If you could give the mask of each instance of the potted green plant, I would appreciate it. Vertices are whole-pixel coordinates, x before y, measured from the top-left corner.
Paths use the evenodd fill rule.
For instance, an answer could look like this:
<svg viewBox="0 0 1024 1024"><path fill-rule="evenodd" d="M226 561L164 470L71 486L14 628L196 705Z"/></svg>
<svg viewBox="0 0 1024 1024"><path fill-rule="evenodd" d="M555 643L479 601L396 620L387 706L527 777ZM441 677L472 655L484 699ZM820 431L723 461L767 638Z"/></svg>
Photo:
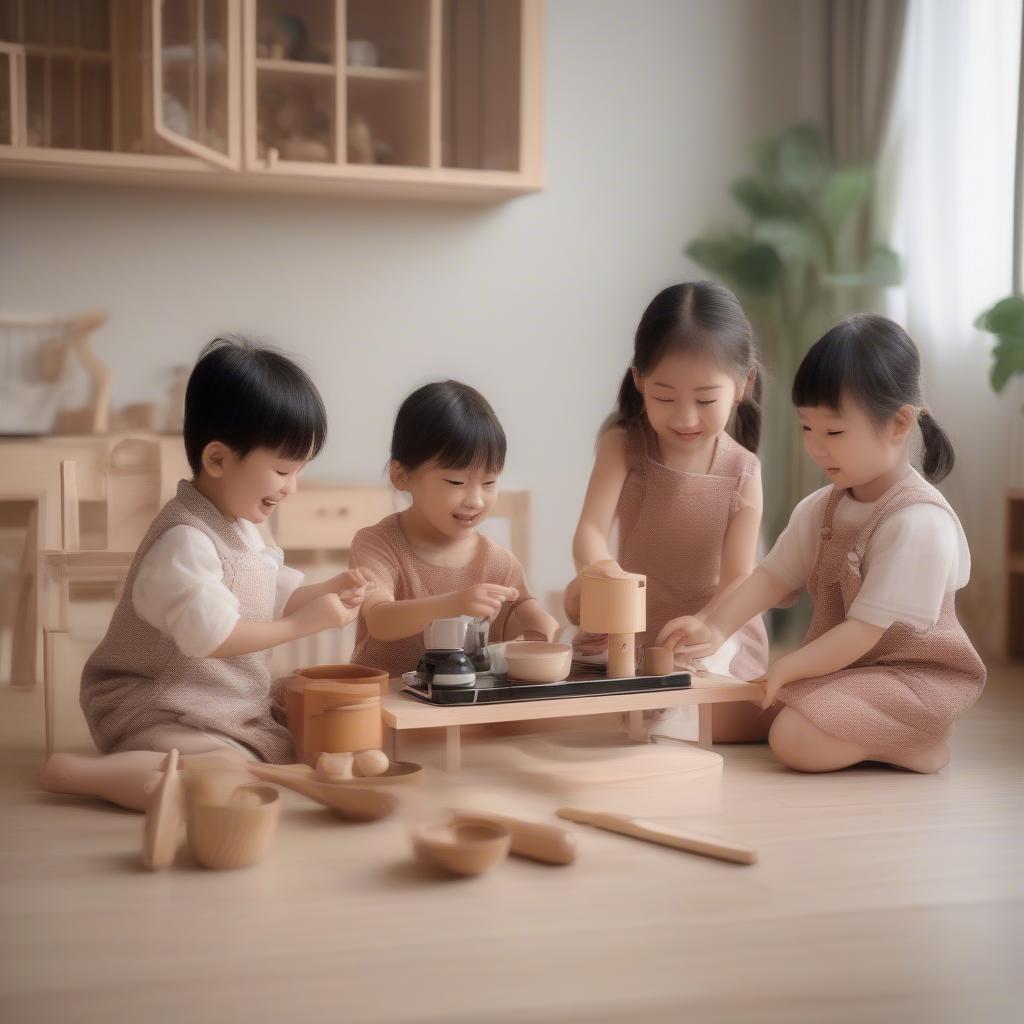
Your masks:
<svg viewBox="0 0 1024 1024"><path fill-rule="evenodd" d="M754 170L734 180L729 191L747 217L744 227L709 233L690 242L683 250L692 260L732 287L744 304L757 331L775 386L769 389L766 459L773 483L766 491L766 527L771 538L777 535L806 486L801 471L801 453L788 404L788 388L800 360L814 340L841 315L870 306L871 293L900 281L900 259L891 249L870 239L868 214L877 176L870 166L837 167L822 131L815 124L799 123L757 145Z"/></svg>

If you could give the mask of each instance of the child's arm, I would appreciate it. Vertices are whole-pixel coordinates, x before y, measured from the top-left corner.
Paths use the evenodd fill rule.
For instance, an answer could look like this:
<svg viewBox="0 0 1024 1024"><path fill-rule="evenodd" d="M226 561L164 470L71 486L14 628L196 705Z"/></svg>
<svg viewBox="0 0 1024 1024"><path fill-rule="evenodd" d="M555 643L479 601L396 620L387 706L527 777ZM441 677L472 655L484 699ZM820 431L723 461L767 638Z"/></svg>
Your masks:
<svg viewBox="0 0 1024 1024"><path fill-rule="evenodd" d="M363 614L370 635L381 641L393 641L415 636L434 620L462 615L491 619L497 615L504 603L518 599L518 591L513 588L495 584L476 584L466 590L425 598L396 601L382 594L376 598L371 592L364 606Z"/></svg>
<svg viewBox="0 0 1024 1024"><path fill-rule="evenodd" d="M559 629L559 622L543 608L537 599L531 597L516 606L510 617L506 635L512 637L521 636L528 640L552 641Z"/></svg>
<svg viewBox="0 0 1024 1024"><path fill-rule="evenodd" d="M595 461L587 489L582 510L574 536L572 549L575 566L579 570L598 562L614 559L609 549L608 540L622 488L627 475L625 448L625 431L614 428L605 433L598 443Z"/></svg>
<svg viewBox="0 0 1024 1024"><path fill-rule="evenodd" d="M706 619L713 616L716 610L731 592L750 576L755 566L758 538L763 508L763 498L760 474L752 474L746 477L740 490L741 506L732 516L723 543L718 587L714 596L696 615L701 618Z"/></svg>
<svg viewBox="0 0 1024 1024"><path fill-rule="evenodd" d="M726 639L752 618L777 605L792 593L793 588L762 567L758 567L752 574L722 596L712 614L706 618L698 616L683 616L669 621L658 634L657 644L697 657L708 656L718 649Z"/></svg>
<svg viewBox="0 0 1024 1024"><path fill-rule="evenodd" d="M847 667L868 652L877 644L886 629L856 619L850 618L825 633L812 642L781 658L770 667L765 678L765 695L761 706L766 709L774 702L781 687L796 680L823 676Z"/></svg>
<svg viewBox="0 0 1024 1024"><path fill-rule="evenodd" d="M599 563L608 563L617 569L618 565L610 551L608 541L627 471L624 429L612 428L603 434L598 443L595 460L573 542L572 550L575 567L578 571ZM580 582L577 575L567 586L564 597L565 612L572 623L579 624Z"/></svg>
<svg viewBox="0 0 1024 1024"><path fill-rule="evenodd" d="M292 592L283 610L285 616L299 610L311 601L325 594L342 594L348 592L364 596L368 589L372 589L374 583L358 568L344 571L320 583L303 586Z"/></svg>
<svg viewBox="0 0 1024 1024"><path fill-rule="evenodd" d="M225 641L211 653L210 657L221 658L233 657L264 650L331 628L342 627L355 619L363 596L351 592L344 595L327 593L315 598L296 611L280 619L260 622L242 620L238 621Z"/></svg>

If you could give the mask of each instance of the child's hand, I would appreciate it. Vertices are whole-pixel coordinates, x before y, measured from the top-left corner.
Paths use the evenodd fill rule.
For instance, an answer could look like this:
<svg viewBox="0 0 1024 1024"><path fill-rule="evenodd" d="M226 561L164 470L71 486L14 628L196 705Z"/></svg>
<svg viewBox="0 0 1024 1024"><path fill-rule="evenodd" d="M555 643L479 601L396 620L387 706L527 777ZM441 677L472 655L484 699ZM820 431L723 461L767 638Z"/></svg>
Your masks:
<svg viewBox="0 0 1024 1024"><path fill-rule="evenodd" d="M488 619L492 619L497 616L505 602L517 600L519 593L515 588L494 584L478 584L464 591L456 592L453 596L453 604L456 614Z"/></svg>
<svg viewBox="0 0 1024 1024"><path fill-rule="evenodd" d="M307 634L318 632L326 629L343 627L356 618L361 597L354 607L346 605L342 597L334 593L328 593L315 598L296 612L295 617Z"/></svg>
<svg viewBox="0 0 1024 1024"><path fill-rule="evenodd" d="M793 676L788 670L785 663L786 659L781 660L770 666L765 676L752 681L763 685L765 693L760 705L761 709L767 709L775 703L779 690L793 680Z"/></svg>
<svg viewBox="0 0 1024 1024"><path fill-rule="evenodd" d="M690 657L705 657L714 653L722 644L725 638L720 635L718 630L696 616L683 616L668 621L657 636L656 644Z"/></svg>
<svg viewBox="0 0 1024 1024"><path fill-rule="evenodd" d="M375 582L359 568L341 572L331 579L332 588L342 599L343 603L349 608L358 607L367 594L375 588Z"/></svg>

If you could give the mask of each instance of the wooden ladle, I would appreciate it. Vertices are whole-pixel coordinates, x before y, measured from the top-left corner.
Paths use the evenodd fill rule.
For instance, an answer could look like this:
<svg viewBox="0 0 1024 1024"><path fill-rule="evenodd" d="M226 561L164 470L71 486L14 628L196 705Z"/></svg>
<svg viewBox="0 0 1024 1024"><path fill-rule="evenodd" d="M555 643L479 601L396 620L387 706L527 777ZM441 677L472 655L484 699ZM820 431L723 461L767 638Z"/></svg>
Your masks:
<svg viewBox="0 0 1024 1024"><path fill-rule="evenodd" d="M246 766L248 772L260 779L297 792L331 809L341 817L356 821L371 821L383 818L392 813L398 803L395 796L385 788L360 788L349 782L333 783L319 781L287 767L263 764L252 764Z"/></svg>

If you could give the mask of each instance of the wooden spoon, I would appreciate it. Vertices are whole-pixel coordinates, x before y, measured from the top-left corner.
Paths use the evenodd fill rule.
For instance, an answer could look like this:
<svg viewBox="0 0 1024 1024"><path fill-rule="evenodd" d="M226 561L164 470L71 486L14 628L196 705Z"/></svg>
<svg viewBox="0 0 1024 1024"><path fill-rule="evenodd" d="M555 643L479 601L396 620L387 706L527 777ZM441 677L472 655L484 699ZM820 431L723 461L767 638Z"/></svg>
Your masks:
<svg viewBox="0 0 1024 1024"><path fill-rule="evenodd" d="M264 764L253 764L248 766L248 771L256 777L300 793L333 810L340 816L351 820L372 821L388 816L395 809L397 801L393 794L381 788L360 788L348 783L329 783L310 778L299 772Z"/></svg>
<svg viewBox="0 0 1024 1024"><path fill-rule="evenodd" d="M569 831L561 827L514 818L488 812L467 811L458 809L452 811L456 822L483 822L504 826L511 834L510 853L549 864L564 865L572 863L576 856L576 841Z"/></svg>
<svg viewBox="0 0 1024 1024"><path fill-rule="evenodd" d="M172 864L179 844L182 823L184 819L183 806L184 801L182 780L177 769L179 753L177 749L172 749L167 759L163 775L150 795L146 811L143 839L142 865L151 871L168 867Z"/></svg>

